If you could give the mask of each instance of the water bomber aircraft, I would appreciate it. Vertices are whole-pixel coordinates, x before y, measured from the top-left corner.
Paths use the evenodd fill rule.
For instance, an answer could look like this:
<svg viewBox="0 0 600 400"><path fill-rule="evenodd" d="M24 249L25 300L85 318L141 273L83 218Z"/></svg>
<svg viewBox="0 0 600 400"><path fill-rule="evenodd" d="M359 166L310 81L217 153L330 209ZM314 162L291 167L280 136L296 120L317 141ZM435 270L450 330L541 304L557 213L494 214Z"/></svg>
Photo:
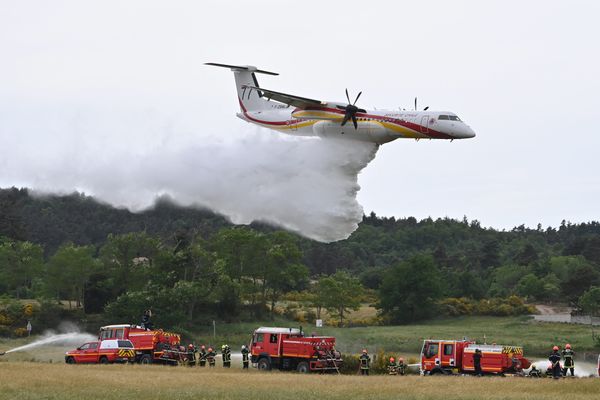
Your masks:
<svg viewBox="0 0 600 400"><path fill-rule="evenodd" d="M415 98L415 110L366 110L355 105L363 92L359 92L353 103L346 88L347 103L318 100L266 89L259 86L256 74L279 75L278 73L261 70L254 66L241 66L207 62L205 65L227 68L233 70L241 113L237 113L238 117L250 123L294 135L344 138L374 143L380 145L400 138L423 139L465 139L475 137L475 132L454 113L447 111L433 111L426 108L417 112L417 102Z"/></svg>

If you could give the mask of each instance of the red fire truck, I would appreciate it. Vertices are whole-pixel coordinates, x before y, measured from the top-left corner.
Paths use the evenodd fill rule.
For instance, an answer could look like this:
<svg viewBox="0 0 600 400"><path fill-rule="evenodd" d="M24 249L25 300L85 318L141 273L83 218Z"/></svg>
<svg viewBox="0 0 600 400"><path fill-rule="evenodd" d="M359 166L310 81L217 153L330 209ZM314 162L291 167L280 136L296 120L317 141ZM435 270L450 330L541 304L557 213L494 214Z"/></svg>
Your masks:
<svg viewBox="0 0 600 400"><path fill-rule="evenodd" d="M176 364L180 361L172 359L173 351L165 352L167 350L179 349L180 343L180 334L165 332L161 329L155 330L146 330L140 326L127 324L121 324L117 325L111 325L100 327L99 340L101 341L109 339L128 339L133 343L136 354L136 361L143 364L149 364L155 362Z"/></svg>
<svg viewBox="0 0 600 400"><path fill-rule="evenodd" d="M420 367L423 374L430 374L475 373L473 358L474 353L478 349L482 352L481 365L483 373L492 374L517 373L530 367L531 363L523 355L523 348L519 346L491 345L478 344L468 340L425 340L421 352L421 363Z"/></svg>
<svg viewBox="0 0 600 400"><path fill-rule="evenodd" d="M335 337L305 336L301 329L289 328L260 327L254 331L251 347L251 361L257 364L257 368L261 370L269 370L273 368L284 370L295 370L302 373L313 371L337 371L342 363L341 354L335 350Z"/></svg>
<svg viewBox="0 0 600 400"><path fill-rule="evenodd" d="M115 340L111 339L102 341L85 343L76 349L65 353L65 362L68 364L95 363L107 364L108 363L122 363L132 361L135 356L135 351L132 342L128 340Z"/></svg>

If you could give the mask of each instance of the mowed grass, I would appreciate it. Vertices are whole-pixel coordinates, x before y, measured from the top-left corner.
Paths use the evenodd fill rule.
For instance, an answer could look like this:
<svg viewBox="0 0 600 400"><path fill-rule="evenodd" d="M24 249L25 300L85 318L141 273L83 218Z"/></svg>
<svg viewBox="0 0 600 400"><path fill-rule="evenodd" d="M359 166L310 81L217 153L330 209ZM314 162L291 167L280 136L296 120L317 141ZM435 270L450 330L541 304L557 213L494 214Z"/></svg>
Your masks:
<svg viewBox="0 0 600 400"><path fill-rule="evenodd" d="M589 326L572 324L535 322L530 316L519 317L462 317L438 319L409 325L344 328L327 327L317 328L311 325L303 324L303 328L306 334L329 335L335 336L338 349L346 353L358 353L365 346L372 353L382 350L410 354L419 353L424 339L434 338L441 339L461 339L465 337L482 342L524 346L526 355L547 356L555 344L561 346L569 342L578 354L585 352L596 352ZM300 323L280 320L251 323L217 324L217 337L213 339L211 327L197 331L193 338L198 343L222 344L227 343L236 347L249 341L253 330L260 326L275 326L298 327Z"/></svg>
<svg viewBox="0 0 600 400"><path fill-rule="evenodd" d="M396 399L400 398L417 399L527 399L538 400L564 398L572 400L597 398L600 387L600 379L565 379L558 381L544 379L484 377L485 378L467 377L374 376L368 377L267 372L232 370L177 367L114 365L103 366L99 365L85 366L34 363L0 363L1 390L0 399L107 399L292 399Z"/></svg>

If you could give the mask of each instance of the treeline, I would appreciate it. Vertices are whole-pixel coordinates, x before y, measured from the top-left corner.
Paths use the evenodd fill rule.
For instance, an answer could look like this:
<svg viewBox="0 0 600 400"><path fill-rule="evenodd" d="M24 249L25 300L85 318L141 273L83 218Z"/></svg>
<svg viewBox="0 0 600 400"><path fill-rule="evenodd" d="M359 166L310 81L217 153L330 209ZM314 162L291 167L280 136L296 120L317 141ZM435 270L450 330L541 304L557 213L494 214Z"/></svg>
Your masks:
<svg viewBox="0 0 600 400"><path fill-rule="evenodd" d="M150 209L136 214L96 202L93 198L77 193L66 196L33 196L25 189L0 189L0 273L0 293L15 298L45 297L71 299L82 304L87 313L103 312L116 318L139 318L139 311L147 306L162 307L177 321L206 317L222 319L267 312L282 295L291 291L306 291L317 295L320 280L338 273L344 273L358 282L367 299L380 308L383 322L402 322L431 317L441 308L451 313L466 309L481 310L481 299L506 299L516 295L531 301L568 303L577 307L583 294L600 284L600 223L571 224L565 221L557 228L537 226L534 230L520 225L509 231L482 228L478 221L444 219L382 218L372 214L366 217L349 239L331 244L318 243L259 223L246 228L234 227L223 217L206 210L179 207L163 197ZM473 300L478 306L465 309L464 300L450 306L448 298ZM341 305L338 313L341 320L347 306ZM592 295L588 294L585 304L594 304ZM335 314L336 305L326 306ZM499 305L512 303L498 300Z"/></svg>

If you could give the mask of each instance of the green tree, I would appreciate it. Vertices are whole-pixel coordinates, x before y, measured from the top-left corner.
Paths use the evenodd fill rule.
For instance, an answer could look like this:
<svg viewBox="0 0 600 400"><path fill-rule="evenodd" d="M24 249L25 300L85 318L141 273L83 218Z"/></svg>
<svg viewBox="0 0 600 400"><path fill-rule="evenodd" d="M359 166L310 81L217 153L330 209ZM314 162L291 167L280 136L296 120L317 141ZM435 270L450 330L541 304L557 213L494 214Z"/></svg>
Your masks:
<svg viewBox="0 0 600 400"><path fill-rule="evenodd" d="M583 293L578 302L580 307L584 312L593 316L600 316L600 287L592 286L590 289Z"/></svg>
<svg viewBox="0 0 600 400"><path fill-rule="evenodd" d="M386 275L379 291L379 302L378 307L384 317L388 318L391 322L406 323L429 318L436 313L436 303L444 291L440 283L440 273L432 258L424 255L417 255L392 267Z"/></svg>
<svg viewBox="0 0 600 400"><path fill-rule="evenodd" d="M71 243L68 243L61 246L57 251L50 259L47 266L48 280L48 288L53 295L58 299L68 299L71 307L71 300L75 300L77 307L83 306L84 292L85 286L90 276L97 269L98 263L93 257L95 249L91 246L76 246Z"/></svg>
<svg viewBox="0 0 600 400"><path fill-rule="evenodd" d="M520 296L528 297L526 298L531 299L536 299L538 300L544 297L545 291L544 284L543 280L539 278L534 274L530 273L522 277L517 284L516 291Z"/></svg>
<svg viewBox="0 0 600 400"><path fill-rule="evenodd" d="M28 242L20 242L6 241L0 243L0 288L2 292L9 293L17 298L30 297L33 295L32 291L34 282L36 278L41 278L43 269L43 251L42 246Z"/></svg>
<svg viewBox="0 0 600 400"><path fill-rule="evenodd" d="M354 277L345 271L337 271L334 275L321 277L316 286L316 297L313 304L317 307L317 317L320 318L321 309L325 308L330 314L339 318L340 325L343 325L345 315L351 310L358 310L361 304L361 300L364 290L358 278Z"/></svg>

